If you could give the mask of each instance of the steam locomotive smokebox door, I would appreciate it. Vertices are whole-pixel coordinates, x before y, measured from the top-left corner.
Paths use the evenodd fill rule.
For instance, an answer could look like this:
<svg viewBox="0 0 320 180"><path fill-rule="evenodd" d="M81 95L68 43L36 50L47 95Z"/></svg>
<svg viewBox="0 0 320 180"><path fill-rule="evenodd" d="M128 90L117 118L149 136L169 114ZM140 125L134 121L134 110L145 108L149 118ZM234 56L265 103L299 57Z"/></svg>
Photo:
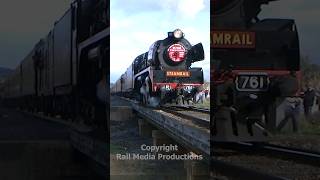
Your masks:
<svg viewBox="0 0 320 180"><path fill-rule="evenodd" d="M183 70L187 69L187 68L189 64L186 60L187 58L187 53L192 47L190 43L185 39L181 39L178 41L173 41L172 39L168 38L161 42L157 51L158 55L157 58L159 62L161 69L168 69Z"/></svg>

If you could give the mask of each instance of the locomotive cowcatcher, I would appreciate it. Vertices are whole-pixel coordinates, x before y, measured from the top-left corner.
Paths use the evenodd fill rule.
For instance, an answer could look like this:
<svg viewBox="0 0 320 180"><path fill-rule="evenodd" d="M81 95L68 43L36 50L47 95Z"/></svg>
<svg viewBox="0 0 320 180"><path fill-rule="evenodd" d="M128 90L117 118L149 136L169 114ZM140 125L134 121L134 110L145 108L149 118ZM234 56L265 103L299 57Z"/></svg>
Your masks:
<svg viewBox="0 0 320 180"><path fill-rule="evenodd" d="M142 54L136 57L131 65L127 70L120 78L112 88L112 92L120 93L126 96L134 97L145 104L152 106L156 106L170 102L178 102L179 95L183 95L185 97L192 96L197 90L197 88L203 84L203 73L202 68L191 67L192 63L203 60L204 58L204 51L201 43L192 46L186 38L185 40L184 33L179 29L172 32L168 32L168 37L162 40L158 40L150 46L149 51Z"/></svg>

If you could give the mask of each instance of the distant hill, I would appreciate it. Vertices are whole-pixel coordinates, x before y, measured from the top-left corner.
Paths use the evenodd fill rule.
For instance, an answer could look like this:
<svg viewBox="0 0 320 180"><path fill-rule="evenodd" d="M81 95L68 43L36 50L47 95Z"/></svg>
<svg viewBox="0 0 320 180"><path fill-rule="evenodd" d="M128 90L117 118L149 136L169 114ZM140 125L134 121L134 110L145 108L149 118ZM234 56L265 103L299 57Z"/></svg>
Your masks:
<svg viewBox="0 0 320 180"><path fill-rule="evenodd" d="M0 77L2 78L6 77L11 73L14 71L12 69L0 67Z"/></svg>
<svg viewBox="0 0 320 180"><path fill-rule="evenodd" d="M0 81L2 81L12 73L14 71L12 69L0 67Z"/></svg>

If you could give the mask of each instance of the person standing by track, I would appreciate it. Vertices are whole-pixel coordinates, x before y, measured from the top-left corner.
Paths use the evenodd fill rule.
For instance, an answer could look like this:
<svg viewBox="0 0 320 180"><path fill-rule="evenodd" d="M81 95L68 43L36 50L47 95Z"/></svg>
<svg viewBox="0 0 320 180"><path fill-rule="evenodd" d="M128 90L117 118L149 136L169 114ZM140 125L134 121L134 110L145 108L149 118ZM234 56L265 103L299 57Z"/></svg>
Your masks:
<svg viewBox="0 0 320 180"><path fill-rule="evenodd" d="M292 123L293 131L294 132L298 132L298 121L300 113L301 106L301 102L300 98L296 97L288 97L285 99L284 116L285 116L283 120L280 122L277 128L278 131L280 131L287 123L291 118Z"/></svg>
<svg viewBox="0 0 320 180"><path fill-rule="evenodd" d="M306 118L310 116L313 104L314 104L315 94L315 92L313 88L308 84L307 83L306 90L304 93L303 100L304 109L304 113Z"/></svg>

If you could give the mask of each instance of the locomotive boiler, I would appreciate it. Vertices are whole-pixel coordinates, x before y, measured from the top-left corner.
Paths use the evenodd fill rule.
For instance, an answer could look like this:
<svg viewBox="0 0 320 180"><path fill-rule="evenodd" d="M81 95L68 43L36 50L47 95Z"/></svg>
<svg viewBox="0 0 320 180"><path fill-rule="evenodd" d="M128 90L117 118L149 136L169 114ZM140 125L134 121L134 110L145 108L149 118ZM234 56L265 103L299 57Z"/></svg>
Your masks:
<svg viewBox="0 0 320 180"><path fill-rule="evenodd" d="M260 19L258 16L261 10L261 5L270 3L270 0L214 0L211 12L213 19L213 24L211 24L211 56L212 72L211 77L212 81L213 97L212 103L214 112L211 125L211 132L213 136L212 141L263 141L267 139L268 132L273 131L276 125L276 110L277 106L285 97L298 95L300 83L300 63L299 42L297 28L293 19Z"/></svg>
<svg viewBox="0 0 320 180"><path fill-rule="evenodd" d="M192 63L203 60L204 58L204 51L201 42L193 46L185 37L184 33L179 29L172 32L168 32L168 37L162 40L158 40L151 45L148 52L146 52L136 57L131 65L123 75L119 79L112 88L112 92L120 93L124 95L133 97L147 105L156 106L170 102L178 102L179 95L185 97L192 96L197 90L197 88L203 84L203 73L202 68L191 67Z"/></svg>

